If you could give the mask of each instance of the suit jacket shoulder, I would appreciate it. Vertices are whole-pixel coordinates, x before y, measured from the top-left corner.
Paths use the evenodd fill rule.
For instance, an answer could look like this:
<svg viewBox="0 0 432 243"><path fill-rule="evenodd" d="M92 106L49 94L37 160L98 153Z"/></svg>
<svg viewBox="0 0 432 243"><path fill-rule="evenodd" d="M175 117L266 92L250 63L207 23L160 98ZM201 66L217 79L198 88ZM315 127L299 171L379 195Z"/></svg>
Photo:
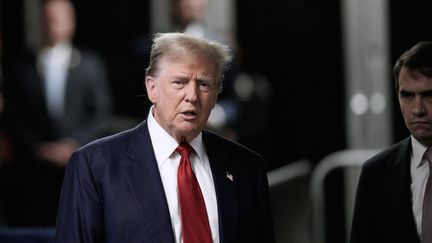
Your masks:
<svg viewBox="0 0 432 243"><path fill-rule="evenodd" d="M146 160L155 160L154 156L150 156L154 154L147 128L145 120L142 123L130 129L111 135L97 139L83 146L75 152L78 153L85 158L91 169L96 173L105 173L105 168L115 171L129 162L133 163L138 162L135 157L145 153L151 158Z"/></svg>
<svg viewBox="0 0 432 243"><path fill-rule="evenodd" d="M363 166L363 169L369 170L380 171L385 170L389 167L395 166L401 163L409 162L410 155L411 151L411 141L409 137L393 145L377 154L366 161Z"/></svg>
<svg viewBox="0 0 432 243"><path fill-rule="evenodd" d="M134 128L117 134L96 140L82 147L73 154L66 170L59 206L56 230L56 242L160 242L175 243L167 204L156 161L145 121Z"/></svg>
<svg viewBox="0 0 432 243"><path fill-rule="evenodd" d="M419 242L412 210L410 184L411 184L410 165L410 161L411 147L410 138L406 138L400 142L388 148L366 161L363 166L357 189L356 198L351 231L351 243L361 243L365 242L372 243L417 243Z"/></svg>
<svg viewBox="0 0 432 243"><path fill-rule="evenodd" d="M207 130L203 131L203 139L207 149L211 151L215 148L221 151L225 151L225 154L229 154L231 156L240 156L243 158L237 161L241 163L247 162L251 160L258 161L262 161L263 157L258 153L247 147L235 141L229 139Z"/></svg>

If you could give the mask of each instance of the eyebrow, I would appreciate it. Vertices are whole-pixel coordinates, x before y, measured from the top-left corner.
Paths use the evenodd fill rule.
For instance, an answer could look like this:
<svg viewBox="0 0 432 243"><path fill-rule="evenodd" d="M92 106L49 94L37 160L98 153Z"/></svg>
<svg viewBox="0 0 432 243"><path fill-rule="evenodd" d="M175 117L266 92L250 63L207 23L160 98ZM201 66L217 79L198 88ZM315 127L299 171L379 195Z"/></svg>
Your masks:
<svg viewBox="0 0 432 243"><path fill-rule="evenodd" d="M200 77L196 79L198 80L196 81L207 82L215 82L215 79L210 77Z"/></svg>
<svg viewBox="0 0 432 243"><path fill-rule="evenodd" d="M432 96L432 89L423 91L421 92L415 92L402 89L398 92L401 94L418 94L424 96Z"/></svg>
<svg viewBox="0 0 432 243"><path fill-rule="evenodd" d="M197 81L214 82L216 81L216 78L211 76L212 75L201 75L196 78ZM191 77L187 74L179 73L172 76L176 79L185 79L189 80L190 78Z"/></svg>
<svg viewBox="0 0 432 243"><path fill-rule="evenodd" d="M432 90L427 90L423 92L420 92L421 95L432 96Z"/></svg>

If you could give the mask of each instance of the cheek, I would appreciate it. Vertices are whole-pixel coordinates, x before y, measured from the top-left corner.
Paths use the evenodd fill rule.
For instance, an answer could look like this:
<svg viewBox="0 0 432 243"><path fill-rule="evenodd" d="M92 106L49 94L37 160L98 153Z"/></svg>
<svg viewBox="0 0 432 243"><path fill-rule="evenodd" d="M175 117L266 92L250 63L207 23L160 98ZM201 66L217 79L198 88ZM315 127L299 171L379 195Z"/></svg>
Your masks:
<svg viewBox="0 0 432 243"><path fill-rule="evenodd" d="M207 97L208 103L210 107L211 105L212 110L214 108L217 102L218 95L216 94L218 93L209 95L209 97Z"/></svg>
<svg viewBox="0 0 432 243"><path fill-rule="evenodd" d="M405 116L406 113L407 115L408 109L406 105L405 105L400 105L400 108L403 115Z"/></svg>
<svg viewBox="0 0 432 243"><path fill-rule="evenodd" d="M404 103L404 100L399 99L399 105L402 112L404 112L408 110L409 108L409 104L405 101Z"/></svg>
<svg viewBox="0 0 432 243"><path fill-rule="evenodd" d="M218 94L216 94L213 101L213 109L214 107L215 106L217 102Z"/></svg>
<svg viewBox="0 0 432 243"><path fill-rule="evenodd" d="M210 107L208 108L213 109L215 107L216 103L217 102L213 99L209 99L206 104L206 107Z"/></svg>
<svg viewBox="0 0 432 243"><path fill-rule="evenodd" d="M412 118L410 108L408 106L404 106L400 108L402 109L401 110L402 116L405 122L409 122Z"/></svg>

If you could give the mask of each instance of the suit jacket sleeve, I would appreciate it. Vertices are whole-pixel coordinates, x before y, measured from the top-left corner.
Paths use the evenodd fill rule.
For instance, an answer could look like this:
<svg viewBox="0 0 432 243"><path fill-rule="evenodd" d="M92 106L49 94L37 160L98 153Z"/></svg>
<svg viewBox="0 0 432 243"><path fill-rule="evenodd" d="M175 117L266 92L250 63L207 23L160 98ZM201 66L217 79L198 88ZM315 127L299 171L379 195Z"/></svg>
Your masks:
<svg viewBox="0 0 432 243"><path fill-rule="evenodd" d="M275 240L273 222L272 212L271 211L269 197L270 199L268 180L265 168L264 167L264 163L260 163L259 175L258 176L259 180L258 187L260 205L261 209L260 221L261 223L260 228L264 232L261 234L262 238L259 242L275 243Z"/></svg>
<svg viewBox="0 0 432 243"><path fill-rule="evenodd" d="M364 242L372 243L376 242L377 236L374 234L372 225L374 224L371 213L373 213L371 209L374 208L370 204L374 201L370 199L369 193L369 188L372 188L371 182L368 179L369 168L367 166L363 166L357 189L356 196L355 205L351 230L350 243L366 243Z"/></svg>
<svg viewBox="0 0 432 243"><path fill-rule="evenodd" d="M78 151L73 154L70 161L65 174L59 205L56 229L55 242L62 243L87 243L102 242L102 210L100 196L95 183L90 165L84 155Z"/></svg>
<svg viewBox="0 0 432 243"><path fill-rule="evenodd" d="M80 67L70 69L70 77L71 81L69 92L67 99L67 104L69 113L65 119L66 129L70 131L68 135L72 135L77 140L83 144L107 134L108 121L112 111L112 95L108 80L108 76L104 62L97 56L89 52L83 52Z"/></svg>

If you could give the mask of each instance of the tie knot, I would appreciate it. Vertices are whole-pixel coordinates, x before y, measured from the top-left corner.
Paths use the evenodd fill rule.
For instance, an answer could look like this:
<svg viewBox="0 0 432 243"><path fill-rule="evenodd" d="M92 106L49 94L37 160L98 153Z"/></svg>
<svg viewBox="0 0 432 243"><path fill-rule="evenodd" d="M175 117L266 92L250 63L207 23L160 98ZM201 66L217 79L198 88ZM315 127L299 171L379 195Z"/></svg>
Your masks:
<svg viewBox="0 0 432 243"><path fill-rule="evenodd" d="M176 148L176 150L182 157L189 157L190 153L194 150L193 149L188 143L181 142L183 143L178 144L180 145Z"/></svg>
<svg viewBox="0 0 432 243"><path fill-rule="evenodd" d="M428 148L424 154L425 159L429 162L429 166L430 165L432 164L432 148Z"/></svg>

